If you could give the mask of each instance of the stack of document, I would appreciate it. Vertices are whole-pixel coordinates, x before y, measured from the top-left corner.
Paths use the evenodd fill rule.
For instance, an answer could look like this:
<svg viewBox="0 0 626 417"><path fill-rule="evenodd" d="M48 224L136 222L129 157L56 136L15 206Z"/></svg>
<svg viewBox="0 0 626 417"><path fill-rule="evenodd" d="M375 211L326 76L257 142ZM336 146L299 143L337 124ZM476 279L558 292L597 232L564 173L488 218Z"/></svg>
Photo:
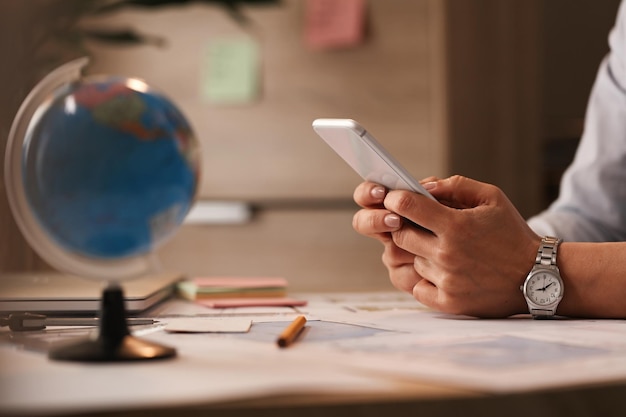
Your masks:
<svg viewBox="0 0 626 417"><path fill-rule="evenodd" d="M206 306L216 308L250 306L283 306L305 305L304 301L287 298L287 280L279 277L198 277L182 281L178 285L178 292L182 297Z"/></svg>

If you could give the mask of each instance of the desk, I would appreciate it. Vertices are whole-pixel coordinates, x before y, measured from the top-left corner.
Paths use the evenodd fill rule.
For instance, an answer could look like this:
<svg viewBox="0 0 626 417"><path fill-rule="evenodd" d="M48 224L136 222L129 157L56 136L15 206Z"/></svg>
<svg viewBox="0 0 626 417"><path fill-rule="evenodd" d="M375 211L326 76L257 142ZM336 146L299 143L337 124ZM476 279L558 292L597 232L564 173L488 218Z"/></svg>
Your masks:
<svg viewBox="0 0 626 417"><path fill-rule="evenodd" d="M249 334L169 334L157 326L136 331L144 338L177 347L178 355L175 359L140 363L89 364L49 361L45 354L5 343L0 346L1 375L0 410L1 415L176 416L206 415L219 412L219 416L367 415L428 413L429 417L444 415L518 416L591 415L623 415L626 408L626 325L624 321L572 320L536 321L523 317L500 320L484 320L444 315L428 310L404 294L395 293L301 294L310 304L298 309L243 309L209 310L181 300L170 300L147 314L164 322L174 317L193 316L199 319L249 316L254 320ZM301 341L286 349L279 349L273 341L279 330L296 315L306 313L310 328Z"/></svg>

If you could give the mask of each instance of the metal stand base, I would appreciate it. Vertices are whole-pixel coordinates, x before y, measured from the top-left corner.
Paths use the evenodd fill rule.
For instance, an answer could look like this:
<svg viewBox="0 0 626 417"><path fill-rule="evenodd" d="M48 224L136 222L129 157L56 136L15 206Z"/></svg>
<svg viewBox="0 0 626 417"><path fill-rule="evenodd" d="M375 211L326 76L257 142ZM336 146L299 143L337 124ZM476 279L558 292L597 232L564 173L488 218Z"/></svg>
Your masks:
<svg viewBox="0 0 626 417"><path fill-rule="evenodd" d="M97 339L85 339L51 350L48 355L50 359L59 360L91 362L109 362L147 360L170 358L176 356L176 350L170 347L143 340L131 335L126 322L123 293L121 288L116 285L111 285L103 291L99 332Z"/></svg>

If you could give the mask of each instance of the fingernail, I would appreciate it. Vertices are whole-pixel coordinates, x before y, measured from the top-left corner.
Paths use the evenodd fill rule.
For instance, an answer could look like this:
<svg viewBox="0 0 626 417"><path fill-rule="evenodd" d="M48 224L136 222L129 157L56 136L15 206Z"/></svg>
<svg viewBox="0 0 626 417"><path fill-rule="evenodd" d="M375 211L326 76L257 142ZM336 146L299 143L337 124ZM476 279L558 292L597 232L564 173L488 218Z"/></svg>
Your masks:
<svg viewBox="0 0 626 417"><path fill-rule="evenodd" d="M375 186L370 192L371 196L374 198L378 200L383 200L385 197L386 193L386 189L382 186Z"/></svg>
<svg viewBox="0 0 626 417"><path fill-rule="evenodd" d="M431 190L435 188L437 184L437 183L433 181L431 182L427 182L423 184L423 187L427 190Z"/></svg>
<svg viewBox="0 0 626 417"><path fill-rule="evenodd" d="M386 226L390 227L391 228L397 228L401 226L401 217L396 214L387 214L384 218L383 220Z"/></svg>

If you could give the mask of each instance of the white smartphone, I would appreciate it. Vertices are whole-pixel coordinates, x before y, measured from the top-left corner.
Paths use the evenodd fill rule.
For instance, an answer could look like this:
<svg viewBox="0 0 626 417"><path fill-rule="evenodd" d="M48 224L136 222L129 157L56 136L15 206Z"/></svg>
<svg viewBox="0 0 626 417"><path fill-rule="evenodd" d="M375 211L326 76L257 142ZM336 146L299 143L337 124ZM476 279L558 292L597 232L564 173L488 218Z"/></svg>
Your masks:
<svg viewBox="0 0 626 417"><path fill-rule="evenodd" d="M413 191L424 195L434 200L436 199L417 181L409 173L397 160L393 158L367 130L357 122L351 119L315 119L312 124L313 128L317 134L365 180L380 184L390 189L400 189Z"/></svg>

